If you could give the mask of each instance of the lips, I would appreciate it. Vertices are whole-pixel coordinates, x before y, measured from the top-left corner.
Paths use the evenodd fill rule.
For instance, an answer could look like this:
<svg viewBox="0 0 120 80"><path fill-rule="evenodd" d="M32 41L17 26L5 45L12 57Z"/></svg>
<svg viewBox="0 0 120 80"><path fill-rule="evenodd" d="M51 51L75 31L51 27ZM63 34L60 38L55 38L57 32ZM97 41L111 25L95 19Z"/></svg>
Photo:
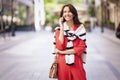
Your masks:
<svg viewBox="0 0 120 80"><path fill-rule="evenodd" d="M66 16L65 19L68 20L72 18L71 16Z"/></svg>

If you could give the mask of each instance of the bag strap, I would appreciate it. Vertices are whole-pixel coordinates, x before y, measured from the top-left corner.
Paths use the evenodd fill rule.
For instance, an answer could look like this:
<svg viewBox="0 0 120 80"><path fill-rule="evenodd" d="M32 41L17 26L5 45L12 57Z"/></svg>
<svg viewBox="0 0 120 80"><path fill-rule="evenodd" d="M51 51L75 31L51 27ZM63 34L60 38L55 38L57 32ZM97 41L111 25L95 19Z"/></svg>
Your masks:
<svg viewBox="0 0 120 80"><path fill-rule="evenodd" d="M57 55L57 53L54 53L54 62L58 63L57 62L58 53Z"/></svg>

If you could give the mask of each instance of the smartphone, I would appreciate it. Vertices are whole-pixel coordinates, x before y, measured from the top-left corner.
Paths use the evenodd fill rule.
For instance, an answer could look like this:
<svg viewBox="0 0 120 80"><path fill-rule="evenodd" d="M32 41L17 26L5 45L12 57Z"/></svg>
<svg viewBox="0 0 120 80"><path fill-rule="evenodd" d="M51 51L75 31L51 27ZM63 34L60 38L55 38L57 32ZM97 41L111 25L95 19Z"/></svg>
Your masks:
<svg viewBox="0 0 120 80"><path fill-rule="evenodd" d="M67 21L63 18L65 17L62 17L63 19L62 23L63 22Z"/></svg>

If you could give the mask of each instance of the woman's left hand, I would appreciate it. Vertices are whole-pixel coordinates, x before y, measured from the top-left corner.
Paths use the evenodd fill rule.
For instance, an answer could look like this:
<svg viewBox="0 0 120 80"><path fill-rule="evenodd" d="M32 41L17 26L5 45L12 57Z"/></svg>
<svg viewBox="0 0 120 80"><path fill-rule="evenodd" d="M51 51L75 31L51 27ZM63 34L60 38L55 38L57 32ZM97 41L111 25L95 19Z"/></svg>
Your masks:
<svg viewBox="0 0 120 80"><path fill-rule="evenodd" d="M55 53L59 53L59 51L56 47L54 51Z"/></svg>

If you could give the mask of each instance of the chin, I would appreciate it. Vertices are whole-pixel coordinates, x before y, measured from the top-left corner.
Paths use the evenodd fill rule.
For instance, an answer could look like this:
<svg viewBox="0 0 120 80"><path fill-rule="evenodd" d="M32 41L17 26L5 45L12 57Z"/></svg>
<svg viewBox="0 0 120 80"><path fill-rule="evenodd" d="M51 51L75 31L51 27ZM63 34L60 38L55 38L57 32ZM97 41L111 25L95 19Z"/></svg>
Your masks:
<svg viewBox="0 0 120 80"><path fill-rule="evenodd" d="M72 21L72 19L66 19L66 21Z"/></svg>

